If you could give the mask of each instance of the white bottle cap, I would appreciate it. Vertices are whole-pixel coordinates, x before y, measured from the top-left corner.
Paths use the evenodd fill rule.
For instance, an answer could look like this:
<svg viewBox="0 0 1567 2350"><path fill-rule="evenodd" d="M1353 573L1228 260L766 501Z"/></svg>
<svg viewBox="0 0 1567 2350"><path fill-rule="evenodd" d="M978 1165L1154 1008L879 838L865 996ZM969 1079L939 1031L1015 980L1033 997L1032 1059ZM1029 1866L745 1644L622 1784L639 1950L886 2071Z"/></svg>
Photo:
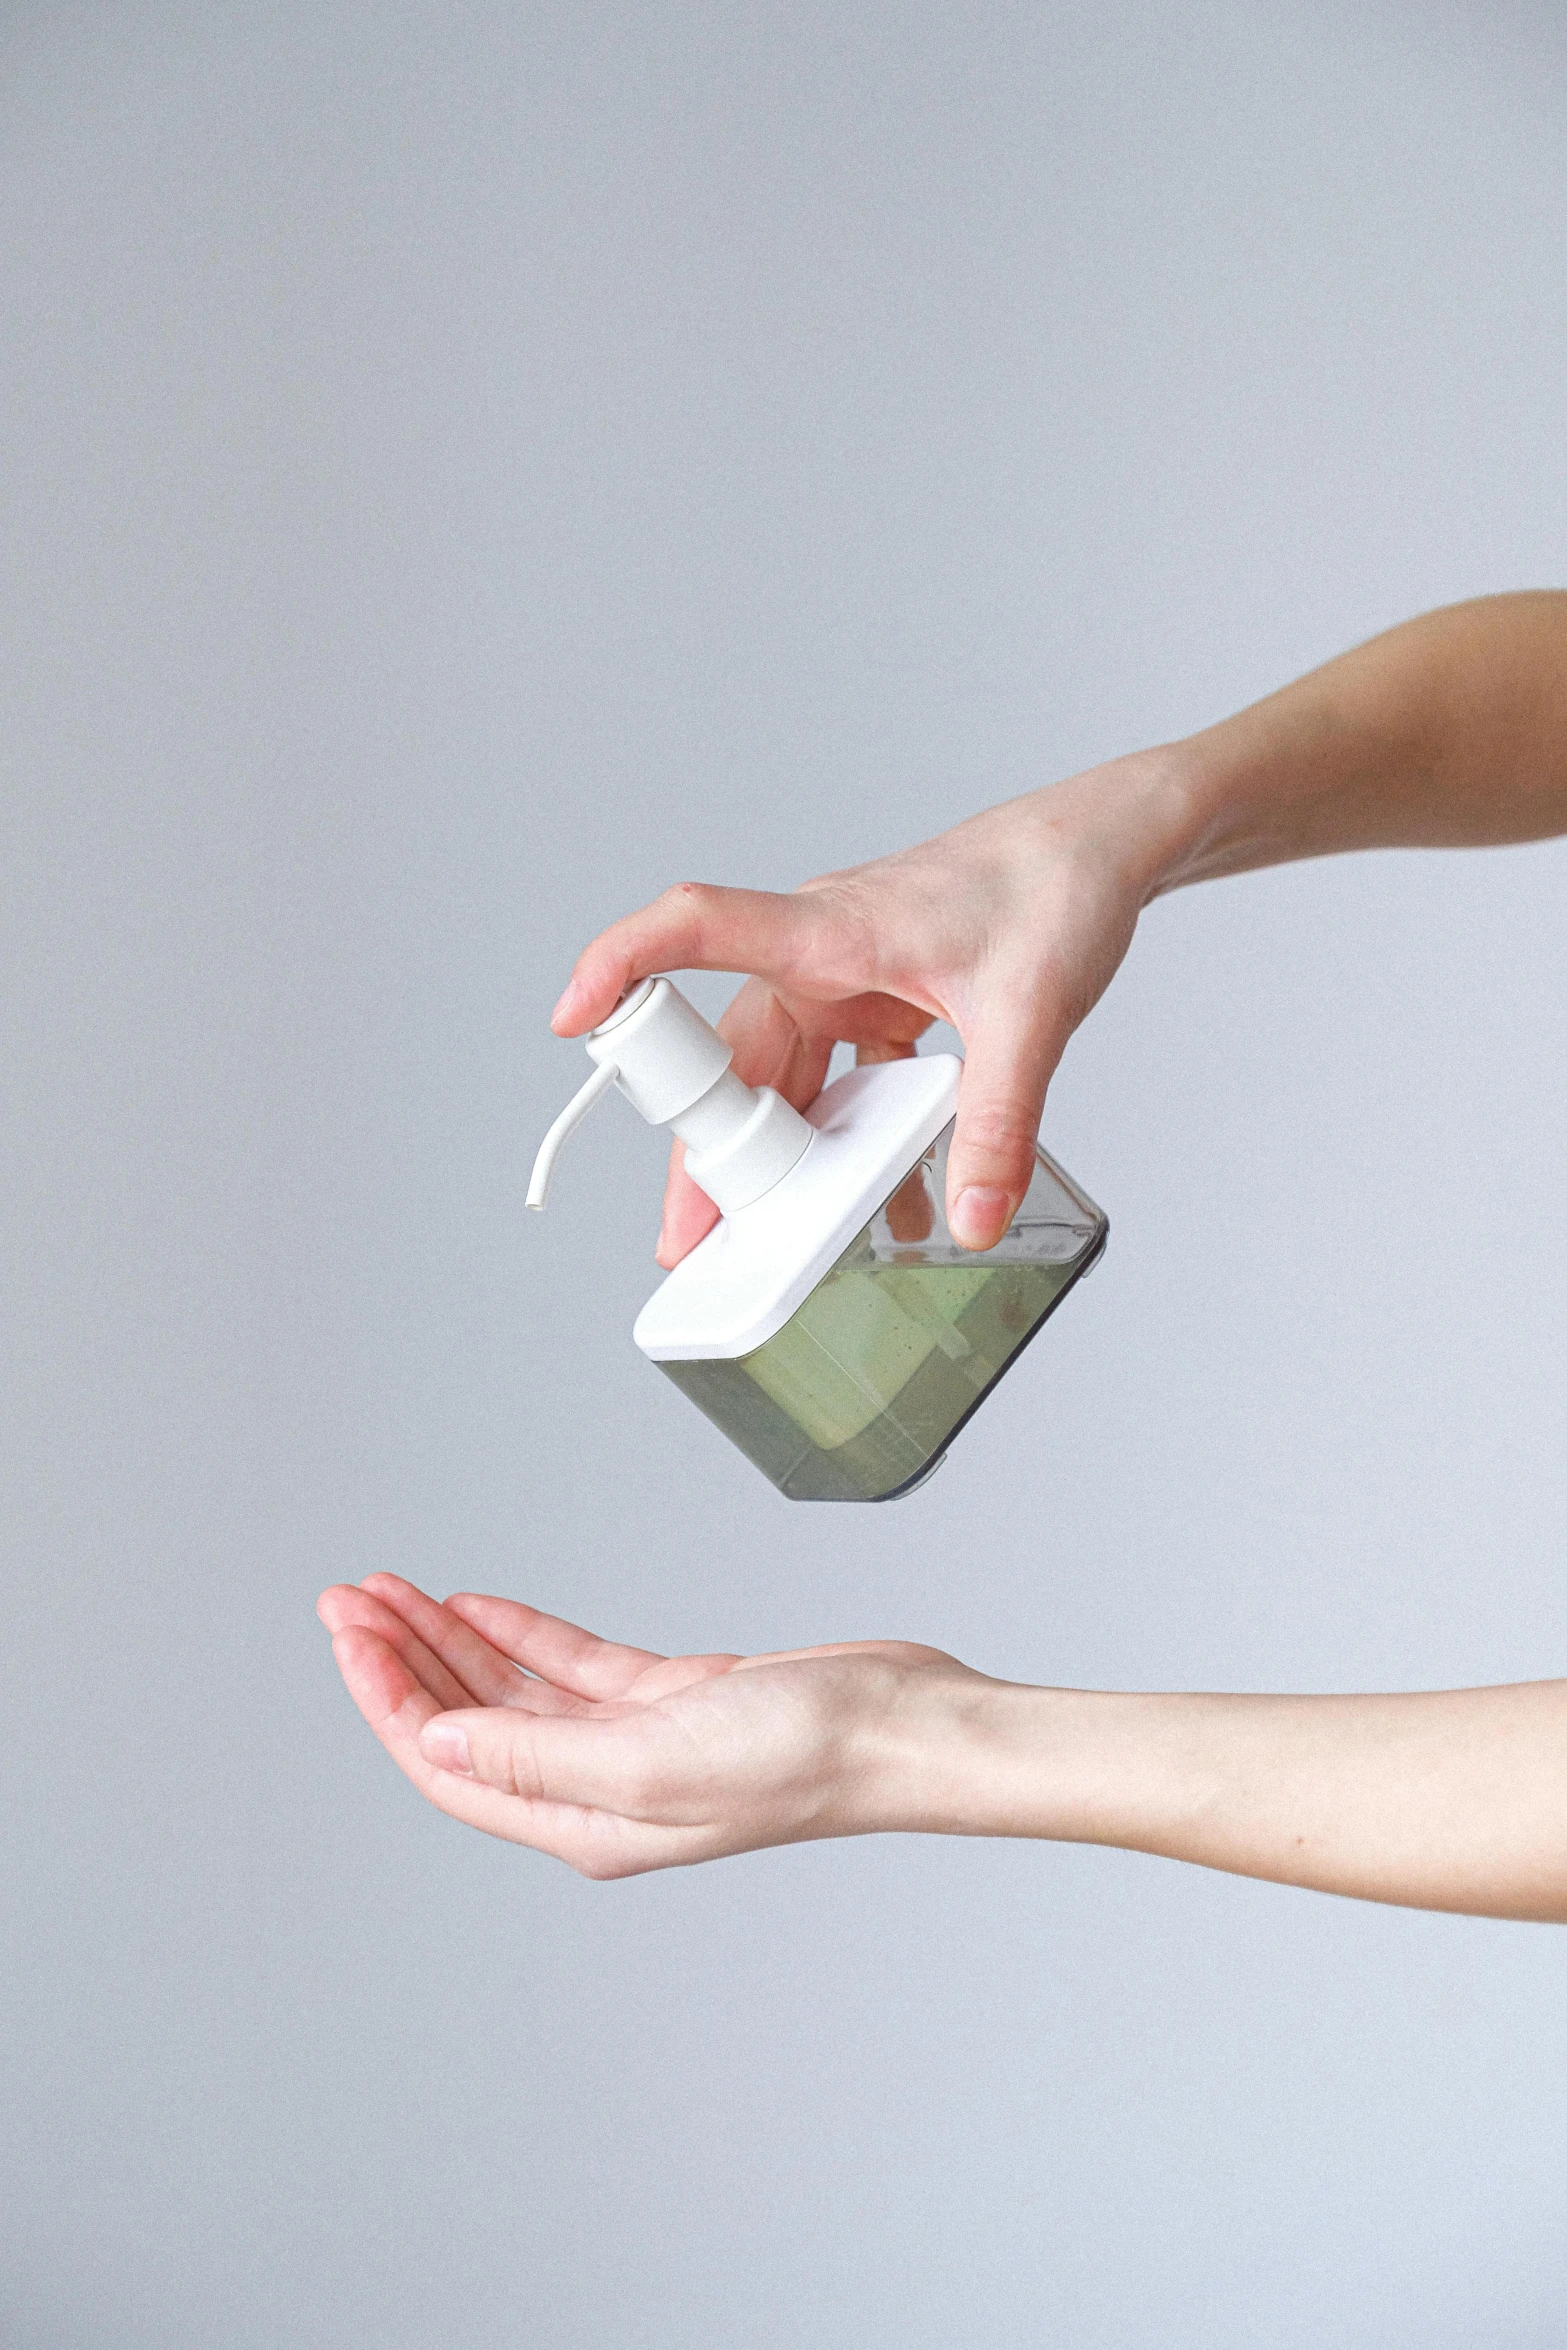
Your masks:
<svg viewBox="0 0 1567 2350"><path fill-rule="evenodd" d="M811 1142L814 1128L772 1089L747 1087L731 1070L732 1050L667 978L660 976L639 982L584 1041L597 1069L549 1129L535 1161L526 1204L543 1209L558 1151L603 1091L614 1083L648 1122L667 1125L688 1144L687 1171L727 1217L765 1195L795 1166Z"/></svg>
<svg viewBox="0 0 1567 2350"><path fill-rule="evenodd" d="M732 1050L667 978L643 982L621 999L606 1021L585 1037L586 1050L599 1066L614 1064L619 1089L649 1123L666 1124L704 1097L732 1063Z"/></svg>

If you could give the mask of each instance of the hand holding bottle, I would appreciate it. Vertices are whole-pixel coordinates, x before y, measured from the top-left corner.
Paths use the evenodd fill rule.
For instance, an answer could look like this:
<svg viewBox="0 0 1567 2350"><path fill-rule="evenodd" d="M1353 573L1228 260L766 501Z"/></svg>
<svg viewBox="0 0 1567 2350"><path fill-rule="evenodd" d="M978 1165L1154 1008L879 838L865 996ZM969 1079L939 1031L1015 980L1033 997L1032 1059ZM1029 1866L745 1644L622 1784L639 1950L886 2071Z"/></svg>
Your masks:
<svg viewBox="0 0 1567 2350"><path fill-rule="evenodd" d="M912 1828L1099 1841L1371 1899L1567 1922L1567 1683L1368 1697L1135 1696L1033 1688L989 1680L934 1650L879 1640L779 1656L665 1658L612 1644L512 1602L464 1596L440 1606L393 1576L322 1596L339 1666L365 1717L415 1786L453 1816L605 1877L809 1837ZM953 1233L978 1248L994 1244L1026 1184L1043 1093L1066 1040L1109 981L1151 896L1195 879L1358 847L1516 842L1567 831L1567 594L1530 592L1451 608L1390 632L1199 736L1106 766L975 818L936 841L784 896L682 888L607 930L582 956L554 1020L567 1036L601 1023L631 982L668 967L751 973L726 1022L738 1075L808 1104L839 1038L872 1056L905 1054L934 1017L951 1019L969 1050L947 1187ZM714 1212L674 1167L659 1254L671 1265L698 1240Z"/></svg>
<svg viewBox="0 0 1567 2350"><path fill-rule="evenodd" d="M987 1249L1001 1236L1026 1186L1046 1088L1069 1038L1112 979L1149 899L1197 879L1364 846L1475 844L1536 838L1567 828L1567 593L1520 593L1449 608L1390 631L1202 734L1123 758L995 808L920 846L809 883L792 895L685 884L611 926L583 952L553 1018L558 1034L578 1035L606 1017L624 988L652 971L705 968L751 974L722 1023L738 1075L805 1108L822 1085L833 1044L842 1039L872 1058L907 1053L934 1018L957 1028L968 1056L948 1175L948 1222L964 1245ZM657 1256L673 1266L714 1222L713 1205L685 1178L675 1151Z"/></svg>
<svg viewBox="0 0 1567 2350"><path fill-rule="evenodd" d="M834 1043L852 1042L865 1060L907 1055L932 1021L945 1018L963 1037L967 1059L948 1175L947 1215L962 1245L988 1249L1000 1238L1029 1184L1045 1091L1070 1035L1114 975L1179 829L1180 799L1161 754L1143 754L986 812L923 846L811 882L792 896L687 883L611 927L585 950L553 1018L557 1034L576 1035L605 1019L623 990L650 971L717 968L753 973L719 1025L741 1079L772 1088L803 1110L822 1088ZM673 1156L657 1259L676 1264L717 1220L713 1204L684 1176L679 1145Z"/></svg>

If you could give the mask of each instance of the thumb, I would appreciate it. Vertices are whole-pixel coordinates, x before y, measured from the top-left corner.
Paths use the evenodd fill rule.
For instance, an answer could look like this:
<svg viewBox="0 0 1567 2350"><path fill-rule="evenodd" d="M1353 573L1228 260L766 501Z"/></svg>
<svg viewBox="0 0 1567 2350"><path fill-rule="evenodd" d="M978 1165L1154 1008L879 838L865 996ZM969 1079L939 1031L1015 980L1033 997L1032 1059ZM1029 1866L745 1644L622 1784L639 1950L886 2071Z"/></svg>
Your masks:
<svg viewBox="0 0 1567 2350"><path fill-rule="evenodd" d="M431 1717L419 1732L419 1750L426 1763L531 1802L565 1803L626 1812L643 1776L644 1714L580 1717L537 1714L506 1705L452 1710Z"/></svg>
<svg viewBox="0 0 1567 2350"><path fill-rule="evenodd" d="M684 1173L685 1145L677 1140L671 1147L659 1236L655 1252L655 1260L664 1270L672 1270L720 1220L716 1204Z"/></svg>
<svg viewBox="0 0 1567 2350"><path fill-rule="evenodd" d="M1032 1180L1037 1139L1047 1086L1064 1048L1066 1035L1023 1014L1003 1026L985 1026L965 1038L967 1052L947 1173L947 1221L954 1238L965 1248L984 1251L1003 1237Z"/></svg>

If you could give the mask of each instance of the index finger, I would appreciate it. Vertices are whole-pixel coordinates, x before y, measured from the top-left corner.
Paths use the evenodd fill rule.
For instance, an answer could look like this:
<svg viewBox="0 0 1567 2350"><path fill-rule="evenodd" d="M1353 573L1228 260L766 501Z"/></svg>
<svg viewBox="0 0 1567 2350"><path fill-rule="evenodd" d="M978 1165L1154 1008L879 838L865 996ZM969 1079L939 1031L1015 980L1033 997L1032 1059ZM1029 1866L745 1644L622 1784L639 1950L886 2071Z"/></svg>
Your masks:
<svg viewBox="0 0 1567 2350"><path fill-rule="evenodd" d="M607 1641L581 1627L518 1602L490 1595L459 1593L449 1596L444 1607L524 1670L575 1695L601 1701L618 1699L651 1666L668 1661L658 1653Z"/></svg>
<svg viewBox="0 0 1567 2350"><path fill-rule="evenodd" d="M579 1710L584 1701L537 1677L528 1675L463 1619L402 1578L385 1572L366 1577L356 1596L379 1606L399 1632L432 1656L466 1693L460 1698L442 1697L447 1708L472 1704L504 1705L549 1712ZM398 1638L388 1632L389 1643L402 1654ZM425 1685L433 1690L435 1683L425 1677ZM372 1628L383 1628L372 1618Z"/></svg>
<svg viewBox="0 0 1567 2350"><path fill-rule="evenodd" d="M668 970L717 970L743 973L806 993L826 996L859 991L857 982L844 986L834 960L842 958L831 910L821 892L782 894L686 882L669 889L648 906L612 924L584 950L551 1019L556 1034L574 1036L602 1022L625 991L639 979Z"/></svg>

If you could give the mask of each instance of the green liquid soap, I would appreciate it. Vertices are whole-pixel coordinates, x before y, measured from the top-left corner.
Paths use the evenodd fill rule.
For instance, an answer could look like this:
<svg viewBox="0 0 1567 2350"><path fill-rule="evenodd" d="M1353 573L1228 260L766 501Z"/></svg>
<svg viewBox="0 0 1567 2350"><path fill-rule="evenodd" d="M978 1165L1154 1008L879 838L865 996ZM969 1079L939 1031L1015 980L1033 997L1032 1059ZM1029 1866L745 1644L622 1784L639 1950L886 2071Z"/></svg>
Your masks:
<svg viewBox="0 0 1567 2350"><path fill-rule="evenodd" d="M778 1332L752 1353L730 1360L662 1361L660 1367L789 1498L845 1501L887 1499L916 1483L939 1461L949 1440L1083 1268L1097 1235L1082 1228L1059 1236L1072 1253L1044 1260L921 1262L919 1249L899 1250L886 1262L873 1253L865 1232Z"/></svg>

